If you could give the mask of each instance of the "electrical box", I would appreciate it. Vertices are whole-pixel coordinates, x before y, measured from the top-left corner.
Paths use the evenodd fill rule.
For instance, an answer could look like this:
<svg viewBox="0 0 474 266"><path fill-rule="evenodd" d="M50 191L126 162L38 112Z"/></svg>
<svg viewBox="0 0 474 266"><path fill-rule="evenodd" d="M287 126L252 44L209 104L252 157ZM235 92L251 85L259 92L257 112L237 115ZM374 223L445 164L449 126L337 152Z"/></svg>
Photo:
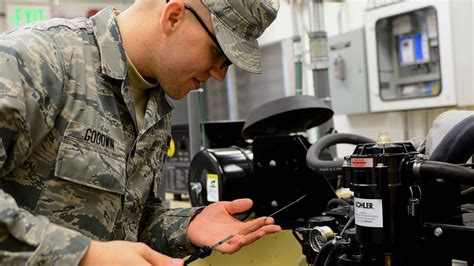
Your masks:
<svg viewBox="0 0 474 266"><path fill-rule="evenodd" d="M407 1L368 11L366 15L366 37L370 108L372 112L402 110L461 105L470 105L474 103L474 96L472 82L472 1L454 1ZM470 58L470 63L464 57ZM460 26L464 28L453 28Z"/></svg>
<svg viewBox="0 0 474 266"><path fill-rule="evenodd" d="M368 89L367 70L365 44L365 31L363 27L346 33L328 38L329 62L329 81L331 93L331 104L335 114L346 114L369 113Z"/></svg>

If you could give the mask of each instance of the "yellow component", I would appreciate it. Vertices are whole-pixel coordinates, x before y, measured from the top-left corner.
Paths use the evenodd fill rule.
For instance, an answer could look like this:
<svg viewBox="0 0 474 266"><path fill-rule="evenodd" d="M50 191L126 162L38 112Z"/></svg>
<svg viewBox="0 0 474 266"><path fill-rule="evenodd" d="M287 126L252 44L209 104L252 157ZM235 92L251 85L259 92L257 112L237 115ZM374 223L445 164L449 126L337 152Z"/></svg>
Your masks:
<svg viewBox="0 0 474 266"><path fill-rule="evenodd" d="M385 266L391 266L392 264L392 260L390 255L386 255L385 258Z"/></svg>
<svg viewBox="0 0 474 266"><path fill-rule="evenodd" d="M377 142L376 140L377 144L386 144L391 143L391 139L388 132L379 132L378 135Z"/></svg>
<svg viewBox="0 0 474 266"><path fill-rule="evenodd" d="M336 194L338 197L339 198L351 198L353 196L353 192L348 188L340 188L336 190Z"/></svg>
<svg viewBox="0 0 474 266"><path fill-rule="evenodd" d="M281 232L274 234L268 235L247 246L244 247L239 251L233 254L223 254L217 251L213 251L211 255L203 259L199 259L191 263L190 265L197 266L307 266L306 259L302 252L301 246L293 235L291 230L282 230ZM188 208L192 206L189 201L174 201L172 193L165 193L165 197L170 203L170 208Z"/></svg>
<svg viewBox="0 0 474 266"><path fill-rule="evenodd" d="M213 251L211 256L197 260L189 265L200 266L276 266L307 266L305 257L302 253L302 249L300 245L292 234L291 230L282 230L281 232L263 237L252 244L244 247L239 251L231 255L222 253L217 251Z"/></svg>
<svg viewBox="0 0 474 266"><path fill-rule="evenodd" d="M173 138L171 138L170 142L170 146L167 152L167 157L173 157L175 153L176 147L175 148L175 143Z"/></svg>

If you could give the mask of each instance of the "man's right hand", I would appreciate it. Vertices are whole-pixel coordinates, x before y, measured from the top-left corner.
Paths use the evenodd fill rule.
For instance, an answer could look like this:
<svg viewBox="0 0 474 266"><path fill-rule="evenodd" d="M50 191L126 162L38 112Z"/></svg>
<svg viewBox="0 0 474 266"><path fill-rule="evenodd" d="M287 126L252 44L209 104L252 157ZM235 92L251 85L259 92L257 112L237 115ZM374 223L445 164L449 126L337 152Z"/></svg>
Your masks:
<svg viewBox="0 0 474 266"><path fill-rule="evenodd" d="M157 265L155 266L164 265L183 265L183 260L169 257L155 251L145 244L125 241L119 241L101 242L92 240L85 255L81 261L80 266L99 265Z"/></svg>

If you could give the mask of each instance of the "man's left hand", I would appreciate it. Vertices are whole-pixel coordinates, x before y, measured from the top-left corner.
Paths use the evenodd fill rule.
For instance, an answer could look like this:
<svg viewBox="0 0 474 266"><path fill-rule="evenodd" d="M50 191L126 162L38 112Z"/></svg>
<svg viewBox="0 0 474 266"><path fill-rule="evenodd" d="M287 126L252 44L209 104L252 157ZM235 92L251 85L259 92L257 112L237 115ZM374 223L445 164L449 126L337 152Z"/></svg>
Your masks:
<svg viewBox="0 0 474 266"><path fill-rule="evenodd" d="M252 243L263 236L281 231L281 227L274 224L273 218L269 217L262 217L246 222L241 222L231 215L246 211L250 209L253 203L250 199L239 199L230 202L225 201L214 203L206 207L198 214L194 218L191 222L188 228L188 238L194 245L201 246L211 246L222 240L230 235L235 234L235 236L228 241L217 247L216 250L226 253L233 253L239 250L244 246Z"/></svg>

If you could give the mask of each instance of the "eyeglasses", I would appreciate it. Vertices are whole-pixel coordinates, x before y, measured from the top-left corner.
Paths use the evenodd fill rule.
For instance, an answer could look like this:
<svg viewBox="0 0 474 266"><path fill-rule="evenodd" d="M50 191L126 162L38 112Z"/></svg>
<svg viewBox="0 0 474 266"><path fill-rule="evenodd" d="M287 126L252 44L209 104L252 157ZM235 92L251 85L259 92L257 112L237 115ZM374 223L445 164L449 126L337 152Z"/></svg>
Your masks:
<svg viewBox="0 0 474 266"><path fill-rule="evenodd" d="M223 63L220 67L220 69L222 69L226 68L232 64L232 62L226 57L224 52L223 51L223 50L219 44L216 37L209 29L203 20L191 6L185 3L185 9L189 10L195 17L201 25L205 30L209 36L213 41L218 48L220 52L224 57L225 59ZM166 0L166 4L167 3L171 0Z"/></svg>

